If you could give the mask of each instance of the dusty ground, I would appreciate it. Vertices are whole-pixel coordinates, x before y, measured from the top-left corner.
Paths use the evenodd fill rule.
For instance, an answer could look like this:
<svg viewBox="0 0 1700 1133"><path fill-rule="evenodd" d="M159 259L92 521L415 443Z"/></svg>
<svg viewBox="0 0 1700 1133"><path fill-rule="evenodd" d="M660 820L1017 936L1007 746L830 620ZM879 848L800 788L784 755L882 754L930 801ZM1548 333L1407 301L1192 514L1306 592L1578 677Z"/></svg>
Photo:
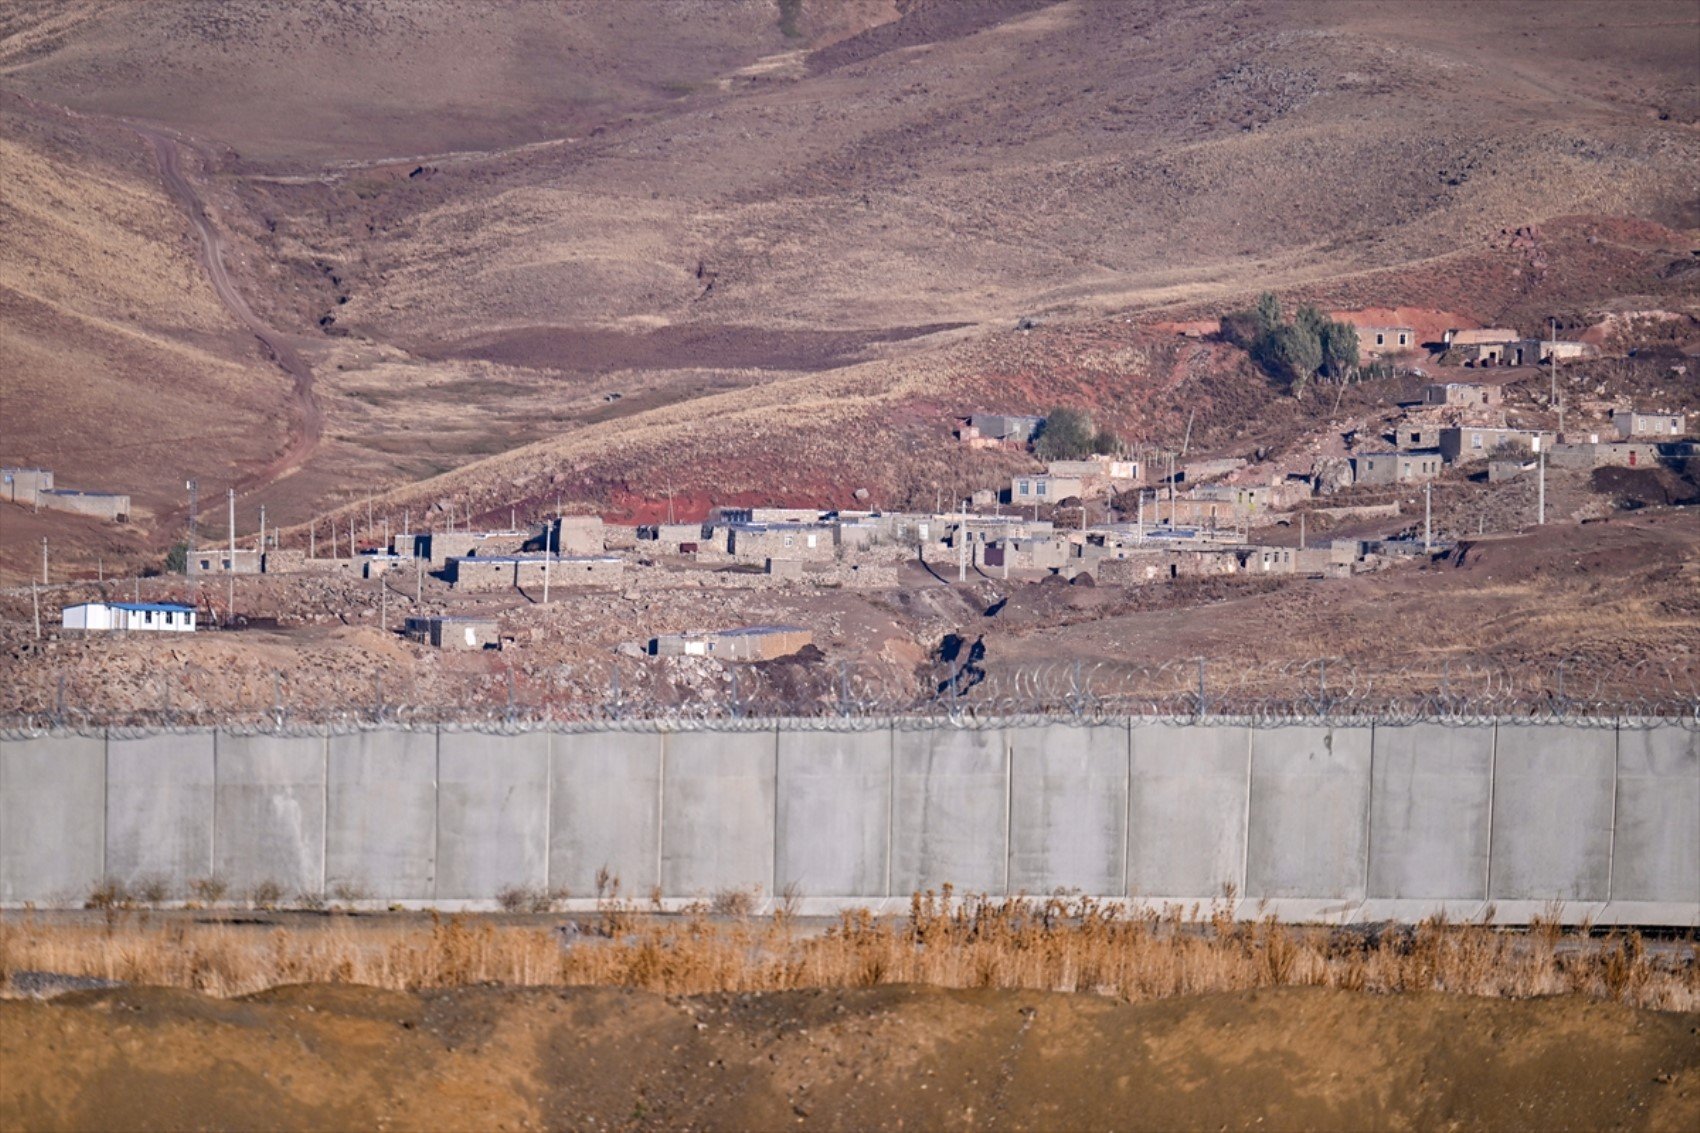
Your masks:
<svg viewBox="0 0 1700 1133"><path fill-rule="evenodd" d="M47 1003L0 1001L0 1122L17 1129L341 1128L776 1129L1179 1129L1691 1129L1700 1119L1700 1032L1695 1016L1653 1013L1571 999L1484 1001L1435 994L1379 996L1311 989L1251 992L1134 1004L1059 994L905 988L669 998L629 991L472 988L411 994L353 987L298 986L225 1001L160 988L75 993Z"/></svg>

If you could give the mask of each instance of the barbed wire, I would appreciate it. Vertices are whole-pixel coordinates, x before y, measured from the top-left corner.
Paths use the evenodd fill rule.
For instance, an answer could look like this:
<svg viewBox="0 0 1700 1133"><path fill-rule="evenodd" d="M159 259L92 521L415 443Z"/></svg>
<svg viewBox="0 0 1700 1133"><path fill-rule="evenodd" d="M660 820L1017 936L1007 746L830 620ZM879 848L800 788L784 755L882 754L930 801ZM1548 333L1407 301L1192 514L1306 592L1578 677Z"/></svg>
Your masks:
<svg viewBox="0 0 1700 1133"><path fill-rule="evenodd" d="M50 704L0 716L0 737L98 729L143 733L212 727L272 733L418 727L469 728L492 731L552 728L740 730L774 727L997 726L1057 719L1087 724L1135 718L1197 722L1466 723L1491 721L1587 723L1670 721L1700 728L1700 670L1697 665L1651 659L1613 668L1566 660L1549 668L1479 656L1391 667L1333 656L1259 664L1201 658L1147 665L1118 662L1049 661L988 667L969 649L960 657L911 672L822 661L680 665L633 661L598 667L557 666L540 672L504 671L436 682L397 699L387 695L381 674L359 692L305 702L293 698L283 673L274 675L270 697L226 698L198 694L216 684L212 674L191 669L159 682L159 698L147 706L87 706L61 680Z"/></svg>

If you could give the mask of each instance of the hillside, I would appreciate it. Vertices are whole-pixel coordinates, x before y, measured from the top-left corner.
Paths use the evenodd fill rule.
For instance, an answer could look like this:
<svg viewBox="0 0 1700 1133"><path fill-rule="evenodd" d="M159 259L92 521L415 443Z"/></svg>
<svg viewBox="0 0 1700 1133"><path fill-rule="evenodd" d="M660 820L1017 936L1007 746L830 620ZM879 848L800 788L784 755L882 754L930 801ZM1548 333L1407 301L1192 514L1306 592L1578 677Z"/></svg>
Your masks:
<svg viewBox="0 0 1700 1133"><path fill-rule="evenodd" d="M298 344L324 417L322 438L243 493L291 522L393 488L394 502L451 498L493 510L568 491L609 514L634 514L673 490L834 501L862 486L895 503L971 476L938 448L950 414L978 407L1037 408L1079 396L1141 441L1171 439L1213 374L1212 435L1294 440L1316 411L1277 408L1232 352L1152 337L1145 323L1211 314L1268 286L1342 306L1434 307L1477 322L1700 303L1693 169L1700 164L1700 17L1688 3L1276 4L882 0L478 7L327 0L266 19L264 5L185 3L157 11L92 1L16 5L0 24L0 91L12 92L10 138L53 130L59 157L30 156L48 182L145 184L151 154L117 114L165 130L225 246L224 269L260 321ZM188 358L175 368L172 395L269 414L267 425L234 427L255 470L301 429L286 377L252 358L253 340L207 311L251 379L232 389L230 361ZM176 305L151 333L175 349L203 349L187 213L155 212L136 256L123 257L123 219L94 209L76 237L110 251ZM9 332L9 394L37 415L5 435L3 457L73 467L72 440L50 433L77 405L43 349ZM81 425L91 476L164 499L179 491L183 472L122 457L134 435L168 435L172 401L149 398ZM105 349L96 289L63 300L80 314L52 335L98 382L124 387L161 368ZM16 270L53 237L19 227L0 254ZM1531 224L1541 233L1534 251L1505 234Z"/></svg>

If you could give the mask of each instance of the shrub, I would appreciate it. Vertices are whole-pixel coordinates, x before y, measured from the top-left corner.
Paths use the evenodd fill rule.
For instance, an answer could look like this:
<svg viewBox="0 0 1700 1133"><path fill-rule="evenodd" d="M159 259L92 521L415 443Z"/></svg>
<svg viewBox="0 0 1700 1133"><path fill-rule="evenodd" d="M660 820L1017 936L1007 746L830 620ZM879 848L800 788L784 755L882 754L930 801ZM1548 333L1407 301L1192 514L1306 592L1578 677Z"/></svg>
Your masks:
<svg viewBox="0 0 1700 1133"><path fill-rule="evenodd" d="M1046 461L1084 458L1092 452L1093 428L1090 416L1081 410L1065 407L1055 407L1047 414L1035 437L1034 450L1037 456Z"/></svg>
<svg viewBox="0 0 1700 1133"><path fill-rule="evenodd" d="M190 892L196 901L209 905L215 905L224 899L228 891L228 883L222 878L216 875L191 881L189 885Z"/></svg>
<svg viewBox="0 0 1700 1133"><path fill-rule="evenodd" d="M282 886L276 881L268 879L255 884L249 895L251 905L257 909L268 910L276 908L281 901L284 893Z"/></svg>

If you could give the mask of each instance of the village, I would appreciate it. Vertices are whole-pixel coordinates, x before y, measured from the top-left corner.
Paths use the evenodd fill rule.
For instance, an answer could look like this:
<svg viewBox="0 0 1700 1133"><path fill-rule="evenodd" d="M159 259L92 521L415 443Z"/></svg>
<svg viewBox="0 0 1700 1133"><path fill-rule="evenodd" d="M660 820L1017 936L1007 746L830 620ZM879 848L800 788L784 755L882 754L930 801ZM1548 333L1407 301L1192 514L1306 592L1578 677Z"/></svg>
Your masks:
<svg viewBox="0 0 1700 1133"><path fill-rule="evenodd" d="M1630 402L1599 386L1579 389L1565 365L1600 353L1595 344L1526 338L1512 329L1453 330L1425 348L1414 328L1365 324L1356 328L1365 364L1405 374L1411 395L1278 453L1168 451L1119 439L1063 458L1041 459L1059 446L1046 415L968 408L938 443L1022 456L1033 467L926 511L718 505L701 518L623 525L585 514L509 515L507 525L477 526L450 510L425 516L350 513L288 532L243 524L231 491L223 529L193 530L165 575L128 585L116 579L53 579L44 542L42 583L30 589L34 641L114 632L175 633L323 623L362 624L426 652L551 656L551 609L610 622L600 634L570 633L578 645L601 638L605 653L678 675L678 666L709 666L710 681L728 665L822 656L832 643L810 612L832 593L885 595L917 588L1054 583L1118 589L1159 587L1190 579L1308 585L1430 562L1463 540L1585 518L1559 489L1603 469L1684 474L1698 455L1686 407ZM82 509L120 495L55 489L51 470L9 468L0 473L8 505ZM910 664L937 655L942 622L904 654ZM691 609L722 611L720 622L680 624ZM707 594L728 598L716 608L688 598ZM1434 486L1454 488L1437 511Z"/></svg>

